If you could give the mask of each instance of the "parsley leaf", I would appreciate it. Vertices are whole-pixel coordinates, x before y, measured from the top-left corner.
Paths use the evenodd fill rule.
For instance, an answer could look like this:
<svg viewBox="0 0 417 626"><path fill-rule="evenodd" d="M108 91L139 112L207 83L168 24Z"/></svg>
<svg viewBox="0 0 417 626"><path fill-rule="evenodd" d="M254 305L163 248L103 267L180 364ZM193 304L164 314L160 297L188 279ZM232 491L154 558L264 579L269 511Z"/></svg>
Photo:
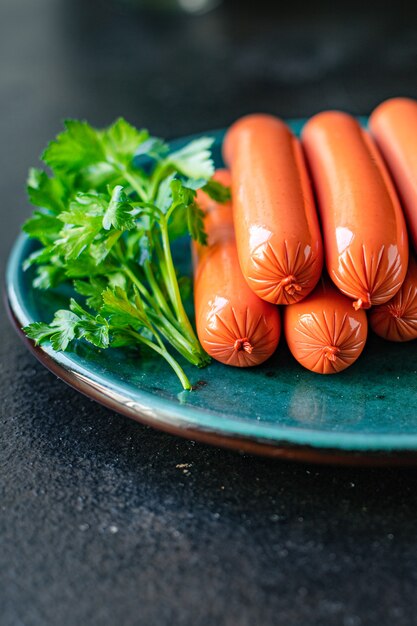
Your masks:
<svg viewBox="0 0 417 626"><path fill-rule="evenodd" d="M187 219L188 229L192 239L202 245L207 245L207 235L205 231L204 222L204 213L202 209L194 202L187 206Z"/></svg>
<svg viewBox="0 0 417 626"><path fill-rule="evenodd" d="M216 180L210 179L205 185L201 187L204 192L217 202L224 203L231 200L231 193L230 188L223 185Z"/></svg>
<svg viewBox="0 0 417 626"><path fill-rule="evenodd" d="M194 179L210 179L214 172L214 164L211 155L210 149L214 141L214 138L203 137L192 141L181 149L177 151L170 153L166 159L174 168L184 175Z"/></svg>
<svg viewBox="0 0 417 626"><path fill-rule="evenodd" d="M73 340L82 338L99 348L105 348L109 346L109 326L107 320L101 316L93 316L86 311L73 299L70 300L70 310L58 310L50 324L38 323L38 322L30 324L23 329L28 337L34 340L36 344L42 344L49 340L54 350L61 351L65 351Z"/></svg>
<svg viewBox="0 0 417 626"><path fill-rule="evenodd" d="M82 280L78 279L73 282L74 288L79 294L86 297L86 303L90 308L98 310L100 309L103 303L102 293L106 289L108 282L104 277L100 276L96 277L92 277L87 280Z"/></svg>
<svg viewBox="0 0 417 626"><path fill-rule="evenodd" d="M109 316L113 325L121 327L126 326L130 326L135 329L145 326L149 327L149 323L146 317L139 294L136 291L132 299L128 296L127 292L120 287L116 287L112 289L108 288L102 293L103 305L100 311L103 315Z"/></svg>
<svg viewBox="0 0 417 626"><path fill-rule="evenodd" d="M55 214L59 213L65 209L65 205L68 194L68 189L60 178L54 177L50 178L42 169L30 168L27 184L27 191L30 202L34 205L48 210Z"/></svg>
<svg viewBox="0 0 417 626"><path fill-rule="evenodd" d="M50 325L45 323L39 322L34 322L24 327L23 329L28 338L33 339L36 345L44 343L45 341L49 341L50 336L55 332Z"/></svg>
<svg viewBox="0 0 417 626"><path fill-rule="evenodd" d="M110 127L103 132L102 141L106 156L125 164L130 164L132 161L132 157L149 139L149 133L145 130L139 130L130 124L123 118L118 118Z"/></svg>
<svg viewBox="0 0 417 626"><path fill-rule="evenodd" d="M136 149L135 154L135 158L143 156L150 157L153 159L158 160L162 159L169 151L169 145L159 138L154 137L150 137L145 141Z"/></svg>
<svg viewBox="0 0 417 626"><path fill-rule="evenodd" d="M102 262L99 262L91 255L89 250L85 250L78 258L65 261L65 274L67 278L72 279L87 278L101 275L110 278L115 273L120 272L120 263L112 257L107 256Z"/></svg>
<svg viewBox="0 0 417 626"><path fill-rule="evenodd" d="M130 213L132 209L127 200L122 187L116 187L109 201L102 194L88 193L79 193L71 204L69 210L62 213L57 217L66 225L60 231L56 244L58 251L68 260L77 259L86 248L90 245L90 254L97 264L104 260L121 235L119 231L108 232L114 226L121 228L133 228L134 222Z"/></svg>
<svg viewBox="0 0 417 626"><path fill-rule="evenodd" d="M46 264L44 265L40 265L36 270L35 277L33 280L33 286L38 289L45 290L57 287L65 278L65 270L63 266L59 264Z"/></svg>
<svg viewBox="0 0 417 626"><path fill-rule="evenodd" d="M99 348L107 348L109 345L109 322L102 316L100 314L95 316L85 311L77 301L71 298L70 303L70 311L78 317L78 321L76 327L77 337L82 338Z"/></svg>
<svg viewBox="0 0 417 626"><path fill-rule="evenodd" d="M159 186L155 202L156 206L164 213L166 213L172 204L173 200L173 196L172 191L171 184L174 180L176 176L176 173L172 173L162 180Z"/></svg>
<svg viewBox="0 0 417 626"><path fill-rule="evenodd" d="M172 201L171 210L172 220L170 226L170 236L174 239L188 232L194 240L203 245L207 243L207 237L204 227L204 213L200 208L195 201L196 193L193 189L186 187L180 180L176 179L171 182Z"/></svg>
<svg viewBox="0 0 417 626"><path fill-rule="evenodd" d="M86 203L84 202L85 198L79 195L75 201L71 203L69 211L60 214L59 219L65 224L60 232L59 239L57 239L55 244L58 251L67 260L72 260L78 258L88 245L92 243L102 228L102 216L97 211L98 205L94 200L90 206L90 211L85 210Z"/></svg>
<svg viewBox="0 0 417 626"><path fill-rule="evenodd" d="M76 173L81 169L105 160L100 131L96 130L85 121L71 120L65 120L65 131L59 134L55 140L49 143L41 158L51 169L67 173Z"/></svg>
<svg viewBox="0 0 417 626"><path fill-rule="evenodd" d="M135 224L132 214L133 208L128 199L121 185L117 185L113 190L110 201L103 217L102 225L105 230L110 230L111 226L119 230L129 230L133 228Z"/></svg>
<svg viewBox="0 0 417 626"><path fill-rule="evenodd" d="M56 216L46 212L42 212L40 209L33 212L32 217L28 219L22 227L25 233L29 235L29 237L37 239L46 246L54 242L56 239L62 227L62 223L58 220Z"/></svg>
<svg viewBox="0 0 417 626"><path fill-rule="evenodd" d="M71 341L76 337L76 328L80 318L71 311L65 310L58 310L55 314L54 318L50 324L33 323L25 327L24 330L28 337L35 340L36 344L44 342L47 338L51 343L53 349L58 351L62 350L66 350Z"/></svg>
<svg viewBox="0 0 417 626"><path fill-rule="evenodd" d="M52 261L56 264L59 264L59 258L54 253L53 246L46 246L36 250L32 253L24 260L23 265L24 272L34 265L38 265Z"/></svg>

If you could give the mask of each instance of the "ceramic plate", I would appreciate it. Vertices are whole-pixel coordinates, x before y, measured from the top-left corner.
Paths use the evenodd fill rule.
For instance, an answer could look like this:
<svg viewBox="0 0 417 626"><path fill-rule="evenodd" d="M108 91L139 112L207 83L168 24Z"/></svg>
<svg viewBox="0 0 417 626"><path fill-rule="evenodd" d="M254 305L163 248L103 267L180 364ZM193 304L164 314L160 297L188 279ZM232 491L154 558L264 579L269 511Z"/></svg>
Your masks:
<svg viewBox="0 0 417 626"><path fill-rule="evenodd" d="M139 421L188 438L214 444L272 456L308 461L372 464L417 463L417 342L401 345L386 343L371 334L366 348L359 361L346 371L334 376L320 376L305 370L291 357L282 339L276 355L262 366L247 370L228 367L215 362L204 370L183 366L197 390L190 392L180 392L177 377L164 362L147 354L142 359L138 353L115 350L101 351L81 342L69 353L57 353L49 347L37 348L26 339L27 344L41 362L63 380L90 397L119 412ZM33 321L49 321L54 311L67 302L63 291L43 292L32 289L30 272L22 272L22 262L36 245L22 235L17 240L11 254L7 271L7 298L11 317L17 329ZM190 272L188 242L182 242L174 251L186 271ZM215 136L215 158L217 167L222 165L220 148L224 132L204 133ZM290 123L295 132L299 132L303 121ZM190 139L186 138L172 143L177 148Z"/></svg>

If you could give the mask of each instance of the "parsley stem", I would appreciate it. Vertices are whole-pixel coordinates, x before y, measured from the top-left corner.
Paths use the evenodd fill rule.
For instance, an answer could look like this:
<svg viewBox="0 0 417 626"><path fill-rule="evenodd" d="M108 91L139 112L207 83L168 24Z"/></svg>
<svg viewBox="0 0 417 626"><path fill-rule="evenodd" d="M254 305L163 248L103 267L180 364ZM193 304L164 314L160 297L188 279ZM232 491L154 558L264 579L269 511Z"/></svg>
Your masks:
<svg viewBox="0 0 417 626"><path fill-rule="evenodd" d="M166 318L162 315L155 314L153 311L147 311L147 315L154 327L156 327L158 331L182 356L192 364L198 367L201 367L202 363L201 355L199 350L196 350L195 342L193 342L180 331ZM155 334L155 330L151 331Z"/></svg>
<svg viewBox="0 0 417 626"><path fill-rule="evenodd" d="M146 261L144 264L144 269L146 277L151 288L155 296L155 298L159 306L164 313L171 322L176 323L175 318L172 313L155 278L150 262Z"/></svg>
<svg viewBox="0 0 417 626"><path fill-rule="evenodd" d="M162 276L163 282L168 292L168 295L172 303L173 300L173 295L172 291L169 287L170 285L170 281L169 276L167 271L166 262L164 254L159 237L155 239L155 249L161 276Z"/></svg>
<svg viewBox="0 0 417 626"><path fill-rule="evenodd" d="M146 288L136 276L126 263L123 263L123 270L130 279L138 289L140 293L147 301L150 306L155 306L151 295Z"/></svg>
<svg viewBox="0 0 417 626"><path fill-rule="evenodd" d="M152 333L161 349L166 350L165 346L159 334L155 328L150 323L149 329Z"/></svg>
<svg viewBox="0 0 417 626"><path fill-rule="evenodd" d="M136 340L146 345L150 348L156 352L166 360L171 366L177 375L182 385L185 390L191 390L192 386L189 380L184 371L180 365L164 347L160 347L151 341L147 339L138 333L131 330L130 333Z"/></svg>
<svg viewBox="0 0 417 626"><path fill-rule="evenodd" d="M124 172L124 176L125 178L129 183L133 189L138 195L141 200L145 202L147 201L147 194L145 189L139 182L129 171L125 170Z"/></svg>
<svg viewBox="0 0 417 626"><path fill-rule="evenodd" d="M149 283L154 292L156 302L154 302L152 297L128 266L124 264L123 268L125 272L146 299L145 311L148 318L152 324L151 330L158 342L160 346L164 347L158 333L161 333L166 340L186 359L194 365L201 366L202 362L200 350L196 350L196 342L194 337L189 337L183 333L183 328L178 323L171 311L157 283L150 267L147 273L145 264L144 268Z"/></svg>
<svg viewBox="0 0 417 626"><path fill-rule="evenodd" d="M161 181L167 174L167 170L171 167L170 163L164 162L166 163L158 164L152 176L152 182L149 193L149 197L150 201L154 201L156 197L158 190L159 185Z"/></svg>
<svg viewBox="0 0 417 626"><path fill-rule="evenodd" d="M130 268L128 262L125 258L120 245L121 241L118 241L114 247L114 255L115 257L121 265L122 268L125 273L138 289L141 295L146 299L148 303L152 306L154 305L151 295L146 288Z"/></svg>
<svg viewBox="0 0 417 626"><path fill-rule="evenodd" d="M189 337L199 345L193 329L184 308L181 297L176 274L171 251L168 230L168 226L166 220L161 220L160 226L161 230L163 249L166 261L167 276L169 281L167 285L175 312L179 321L186 331Z"/></svg>
<svg viewBox="0 0 417 626"><path fill-rule="evenodd" d="M166 340L187 360L194 365L199 367L204 363L199 345L194 335L190 335L190 333L184 333L184 329L172 313L150 269L149 275L146 271L146 265L144 268L149 283L154 292L156 302L128 266L123 263L123 269L132 282L137 286L141 293L146 299L146 304L145 308L146 314L152 324L152 332L157 339L159 344L163 345L157 333L161 333ZM159 292L160 301L155 289Z"/></svg>

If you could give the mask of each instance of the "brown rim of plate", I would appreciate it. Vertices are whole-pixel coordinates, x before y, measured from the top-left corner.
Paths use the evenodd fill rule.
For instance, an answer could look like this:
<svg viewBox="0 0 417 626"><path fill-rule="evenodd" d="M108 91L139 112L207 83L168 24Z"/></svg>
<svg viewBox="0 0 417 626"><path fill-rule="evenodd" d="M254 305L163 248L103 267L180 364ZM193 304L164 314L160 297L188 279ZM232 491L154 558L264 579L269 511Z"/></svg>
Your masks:
<svg viewBox="0 0 417 626"><path fill-rule="evenodd" d="M157 421L141 412L106 396L92 384L79 378L70 370L63 367L55 362L40 346L36 346L33 341L26 337L11 306L6 290L4 290L4 299L9 318L18 335L33 355L51 372L74 389L91 399L111 410L143 424L174 435L206 444L251 454L289 461L328 465L338 465L372 467L393 466L410 466L417 465L417 453L405 451L379 452L370 451L364 452L350 451L342 451L330 448L326 449L280 443L275 445L263 440L258 440L242 437L220 435L216 432L185 425L181 426L165 421Z"/></svg>

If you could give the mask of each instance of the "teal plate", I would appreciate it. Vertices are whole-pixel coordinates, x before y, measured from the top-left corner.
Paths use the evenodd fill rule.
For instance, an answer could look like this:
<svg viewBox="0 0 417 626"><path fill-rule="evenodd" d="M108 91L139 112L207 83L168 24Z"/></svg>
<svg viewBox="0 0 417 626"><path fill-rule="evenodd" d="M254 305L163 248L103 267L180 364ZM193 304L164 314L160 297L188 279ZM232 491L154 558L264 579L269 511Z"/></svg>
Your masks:
<svg viewBox="0 0 417 626"><path fill-rule="evenodd" d="M417 463L417 343L397 344L385 342L371 335L363 355L351 368L335 376L320 376L305 370L292 358L282 338L275 356L261 366L247 370L228 367L215 362L203 370L183 365L196 388L193 392L179 392L178 379L164 361L147 354L142 357L133 351L112 350L102 351L80 342L72 352L58 353L50 347L36 347L25 338L28 347L46 367L75 388L112 409L143 423L195 440L256 453L284 458L316 462L375 464ZM6 279L7 298L11 319L23 338L21 327L33 321L50 320L54 311L66 301L64 291L44 292L34 290L31 284L31 273L22 271L22 262L36 246L22 234L16 241L9 260ZM188 242L177 245L176 254L186 271L190 272ZM210 133L216 140L214 154L217 167L222 165L220 149L224 131ZM303 121L290 122L293 129L298 133ZM177 148L184 144L187 138L172 143Z"/></svg>

